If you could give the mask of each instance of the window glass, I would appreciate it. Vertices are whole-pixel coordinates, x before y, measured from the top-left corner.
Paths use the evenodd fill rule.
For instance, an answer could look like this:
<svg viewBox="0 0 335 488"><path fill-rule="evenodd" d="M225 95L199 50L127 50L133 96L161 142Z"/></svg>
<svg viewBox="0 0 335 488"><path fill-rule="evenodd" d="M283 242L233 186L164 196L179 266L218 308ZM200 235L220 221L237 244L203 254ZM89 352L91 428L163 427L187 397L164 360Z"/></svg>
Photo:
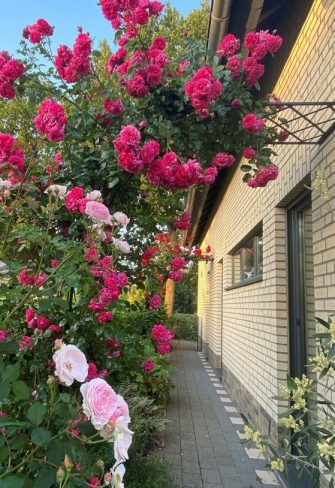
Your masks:
<svg viewBox="0 0 335 488"><path fill-rule="evenodd" d="M263 243L262 232L258 231L255 235L242 244L233 255L233 277L232 284L234 285L248 281L262 276L263 266Z"/></svg>
<svg viewBox="0 0 335 488"><path fill-rule="evenodd" d="M251 239L244 245L242 249L243 255L243 273L241 279L243 280L250 279L255 276L255 266L254 268L255 260L255 254L254 239Z"/></svg>

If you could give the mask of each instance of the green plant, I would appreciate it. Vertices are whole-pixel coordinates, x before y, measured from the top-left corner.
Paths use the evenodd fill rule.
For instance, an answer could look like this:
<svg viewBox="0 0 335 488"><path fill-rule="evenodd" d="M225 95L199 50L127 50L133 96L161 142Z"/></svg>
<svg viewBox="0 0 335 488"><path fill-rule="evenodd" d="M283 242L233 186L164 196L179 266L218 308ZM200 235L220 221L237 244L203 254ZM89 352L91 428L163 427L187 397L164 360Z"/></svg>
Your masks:
<svg viewBox="0 0 335 488"><path fill-rule="evenodd" d="M175 339L179 339L195 341L197 338L196 326L197 318L196 314L189 314L175 313L172 318L172 328L175 333Z"/></svg>
<svg viewBox="0 0 335 488"><path fill-rule="evenodd" d="M332 395L335 390L334 378L335 364L335 324L330 316L327 321L316 317L317 322L327 330L315 335L319 341L318 354L310 360L309 370L319 374L319 382L306 376L292 378L288 376L286 384L281 386L281 394L277 399L285 401L289 404L289 409L280 415L280 426L286 430L282 445L275 444L268 436L264 435L246 425L244 432L248 444L254 442L262 452L269 450L272 456L270 463L271 467L279 471L287 471L291 466L295 469L298 479L305 470L311 479L314 488L319 487L320 473L328 483L329 488L334 488L335 484L335 407Z"/></svg>
<svg viewBox="0 0 335 488"><path fill-rule="evenodd" d="M157 454L146 458L138 457L134 459L127 472L126 479L126 484L127 488L179 488L173 481L169 473L169 468L165 463Z"/></svg>

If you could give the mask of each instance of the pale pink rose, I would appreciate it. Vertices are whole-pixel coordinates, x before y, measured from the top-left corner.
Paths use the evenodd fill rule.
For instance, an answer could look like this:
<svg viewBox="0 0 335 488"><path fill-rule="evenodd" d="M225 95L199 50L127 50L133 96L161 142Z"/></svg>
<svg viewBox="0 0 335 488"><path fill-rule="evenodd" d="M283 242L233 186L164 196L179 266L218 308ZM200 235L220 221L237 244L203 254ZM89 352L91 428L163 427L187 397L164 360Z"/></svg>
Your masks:
<svg viewBox="0 0 335 488"><path fill-rule="evenodd" d="M102 429L114 415L118 405L117 396L115 392L109 384L104 380L100 378L96 378L80 386L80 390L83 397L83 412L91 421L94 427L98 430Z"/></svg>
<svg viewBox="0 0 335 488"><path fill-rule="evenodd" d="M129 417L129 410L128 405L124 399L121 395L117 395L117 407L114 415L117 417Z"/></svg>
<svg viewBox="0 0 335 488"><path fill-rule="evenodd" d="M72 385L75 379L79 382L84 382L88 373L88 364L84 353L74 345L68 345L64 344L53 354L53 360L55 363L55 375L59 378L60 382L68 386Z"/></svg>
<svg viewBox="0 0 335 488"><path fill-rule="evenodd" d="M115 212L112 217L116 222L124 227L126 227L130 221L130 220L127 215L121 212Z"/></svg>
<svg viewBox="0 0 335 488"><path fill-rule="evenodd" d="M125 241L123 241L119 239L114 238L113 241L116 249L122 252L123 253L127 254L131 252L131 246Z"/></svg>
<svg viewBox="0 0 335 488"><path fill-rule="evenodd" d="M85 214L89 217L91 218L98 223L104 223L109 224L111 221L111 216L109 212L109 209L103 204L99 202L93 201L88 201L85 208Z"/></svg>
<svg viewBox="0 0 335 488"><path fill-rule="evenodd" d="M93 191L87 194L86 197L87 199L91 201L95 201L101 199L102 196L100 191L96 190L93 190Z"/></svg>

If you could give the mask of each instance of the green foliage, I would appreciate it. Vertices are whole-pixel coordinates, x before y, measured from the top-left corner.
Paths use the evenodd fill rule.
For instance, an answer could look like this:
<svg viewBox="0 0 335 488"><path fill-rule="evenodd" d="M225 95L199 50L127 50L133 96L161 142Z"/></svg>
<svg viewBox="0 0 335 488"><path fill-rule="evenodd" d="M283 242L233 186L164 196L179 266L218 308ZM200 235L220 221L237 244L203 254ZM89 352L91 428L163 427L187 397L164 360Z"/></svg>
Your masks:
<svg viewBox="0 0 335 488"><path fill-rule="evenodd" d="M175 339L189 340L193 341L197 340L197 333L196 328L197 322L197 318L196 314L189 314L175 313L172 318L172 327L175 333Z"/></svg>
<svg viewBox="0 0 335 488"><path fill-rule="evenodd" d="M315 335L319 339L318 355L312 358L308 367L311 377L288 377L285 385L281 385L281 395L276 398L289 404L289 409L280 415L280 426L287 431L282 445L274 444L268 435L263 435L247 426L245 427L246 443L250 445L253 441L264 452L267 448L272 455L271 462L271 467L280 471L295 472L295 477L299 479L302 475L306 475L311 480L313 488L319 488L320 474L327 478L329 488L333 488L335 481L335 437L334 433L335 419L335 407L332 397L334 389L335 354L335 324L331 315L327 321L321 318L316 318L319 325L325 328L327 332L319 332ZM319 381L323 383L318 393L316 384L315 373L319 373Z"/></svg>
<svg viewBox="0 0 335 488"><path fill-rule="evenodd" d="M126 484L127 488L179 488L173 481L169 472L169 468L161 458L157 455L153 456L150 456L146 458L140 457L135 458L129 468L126 475Z"/></svg>
<svg viewBox="0 0 335 488"><path fill-rule="evenodd" d="M194 314L196 311L196 297L197 275L197 266L195 265L185 274L184 279L176 284L175 292L175 296L174 309L175 313L190 314Z"/></svg>

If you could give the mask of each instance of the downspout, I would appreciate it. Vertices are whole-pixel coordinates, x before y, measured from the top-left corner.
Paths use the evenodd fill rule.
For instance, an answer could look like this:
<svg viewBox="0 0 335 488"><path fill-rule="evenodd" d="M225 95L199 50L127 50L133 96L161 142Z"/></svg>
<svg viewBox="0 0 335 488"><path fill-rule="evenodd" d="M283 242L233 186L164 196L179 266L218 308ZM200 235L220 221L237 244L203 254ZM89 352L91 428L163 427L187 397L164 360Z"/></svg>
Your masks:
<svg viewBox="0 0 335 488"><path fill-rule="evenodd" d="M234 0L212 0L209 24L208 29L208 35L207 39L206 50L214 52L216 51L221 40L227 31L229 23L232 4ZM197 215L192 215L192 224L188 233L185 233L185 242L187 235L194 235L194 232L197 228L201 215L202 210L208 194L209 188L207 186L200 189L196 187L193 187L189 190L186 205L186 209L189 213L193 214L195 200L196 196L200 196Z"/></svg>

